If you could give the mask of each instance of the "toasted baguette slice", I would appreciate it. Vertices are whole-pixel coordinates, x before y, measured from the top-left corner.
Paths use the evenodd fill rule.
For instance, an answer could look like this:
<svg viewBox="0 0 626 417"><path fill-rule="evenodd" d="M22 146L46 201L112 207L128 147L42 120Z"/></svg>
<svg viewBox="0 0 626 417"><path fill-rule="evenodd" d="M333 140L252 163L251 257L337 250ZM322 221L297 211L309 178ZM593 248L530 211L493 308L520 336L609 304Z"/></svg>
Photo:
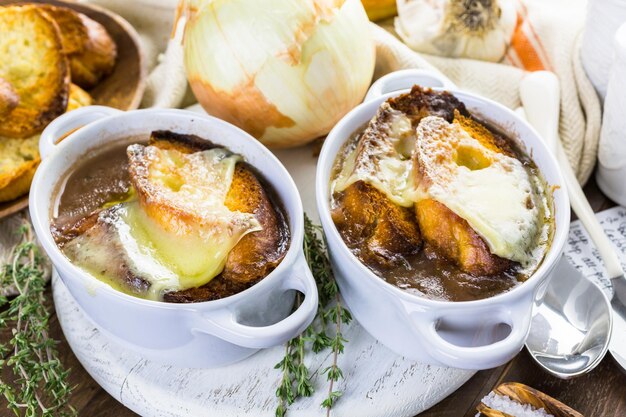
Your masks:
<svg viewBox="0 0 626 417"><path fill-rule="evenodd" d="M509 144L475 120L456 113L454 122L450 123L440 117L432 116L423 119L418 126L416 146L414 156L416 183L422 197L415 207L420 229L426 242L466 272L475 275L492 275L500 273L513 266L513 261L522 262L525 249L535 228L534 211L531 194L527 194L530 204L525 201L525 191L531 192L531 186L521 162L515 158ZM505 207L497 208L502 199L515 208Z"/></svg>
<svg viewBox="0 0 626 417"><path fill-rule="evenodd" d="M372 186L362 181L358 181L349 186L337 199L332 214L333 221L346 239L349 246L358 249L359 256L365 263L382 267L390 267L404 262L404 256L418 253L422 246L422 240L418 225L411 210L393 203L383 193Z"/></svg>
<svg viewBox="0 0 626 417"><path fill-rule="evenodd" d="M244 235L230 252L222 273L205 285L200 287L165 294L164 300L171 302L195 302L216 299L231 295L243 290L254 284L271 272L280 262L285 254L289 240L289 232L285 219L280 211L276 210L270 195L250 166L240 161L236 166L232 181L224 203L229 210L253 214L261 226L261 230ZM183 153L191 153L209 149L214 146L205 140L189 135L181 135L166 131L156 131L151 134L150 144L161 149L174 149Z"/></svg>
<svg viewBox="0 0 626 417"><path fill-rule="evenodd" d="M19 97L17 93L13 87L9 82L2 78L0 78L0 121L4 119L17 106L19 102Z"/></svg>
<svg viewBox="0 0 626 417"><path fill-rule="evenodd" d="M0 202L10 201L28 193L32 179L40 161L38 150L39 134L26 139L16 138L0 138ZM91 104L91 97L77 86L72 85L69 102L68 111L73 109Z"/></svg>
<svg viewBox="0 0 626 417"><path fill-rule="evenodd" d="M467 114L465 106L450 94L414 87L411 92L389 100L381 105L376 115L369 123L355 148L346 155L342 170L333 186L336 198L336 204L332 212L333 220L350 246L358 249L359 256L364 262L385 268L405 261L403 257L419 252L422 247L422 239L413 209L415 196L413 178L413 163L411 159L415 146L415 128L423 117L434 114L453 120L455 111Z"/></svg>
<svg viewBox="0 0 626 417"><path fill-rule="evenodd" d="M59 28L63 52L68 55L83 52L88 34L87 30L77 12L71 9L64 7L59 7L46 4L38 4L39 7L54 20Z"/></svg>
<svg viewBox="0 0 626 417"><path fill-rule="evenodd" d="M115 43L104 27L100 24L84 15L68 8L45 5L41 5L57 23L61 32L61 38L64 52L68 55L70 61L71 75L72 82L86 89L94 87L103 77L111 72L115 64L117 51Z"/></svg>
<svg viewBox="0 0 626 417"><path fill-rule="evenodd" d="M78 108L88 106L93 104L93 98L85 91L76 85L71 83L70 88L70 93L68 103L67 112L74 110Z"/></svg>
<svg viewBox="0 0 626 417"><path fill-rule="evenodd" d="M38 150L39 135L35 135L27 139L15 138L0 138L0 202L4 202L13 200L27 193L30 187L33 176L40 161Z"/></svg>
<svg viewBox="0 0 626 417"><path fill-rule="evenodd" d="M88 40L85 45L85 49L82 53L70 55L70 62L73 80L82 87L88 89L93 87L105 76L112 72L117 58L117 48L115 43L104 27L99 23L91 19L84 15L80 14L80 17L88 32Z"/></svg>
<svg viewBox="0 0 626 417"><path fill-rule="evenodd" d="M41 8L34 5L0 7L0 25L2 32L0 39L0 76L12 85L20 99L19 104L8 114L0 125L0 136L19 138L27 138L40 132L47 124L66 110L69 91L70 74L68 61L63 51L58 26Z"/></svg>
<svg viewBox="0 0 626 417"><path fill-rule="evenodd" d="M511 262L492 254L484 241L470 226L466 221L457 215L444 205L432 199L426 199L417 203L415 207L418 222L424 240L434 248L436 252L448 259L453 260L463 271L476 276L487 276L502 272L511 267Z"/></svg>

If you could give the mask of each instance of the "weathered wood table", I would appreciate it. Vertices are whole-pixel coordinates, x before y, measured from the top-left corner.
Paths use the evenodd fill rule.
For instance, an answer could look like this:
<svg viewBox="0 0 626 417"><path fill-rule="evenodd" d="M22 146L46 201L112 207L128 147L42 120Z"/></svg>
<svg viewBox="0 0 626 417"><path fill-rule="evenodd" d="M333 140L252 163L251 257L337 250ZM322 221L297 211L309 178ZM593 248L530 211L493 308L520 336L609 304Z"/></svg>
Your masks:
<svg viewBox="0 0 626 417"><path fill-rule="evenodd" d="M514 381L526 384L542 391L560 400L581 412L587 417L626 417L626 375L620 371L611 357L607 356L599 366L590 374L568 381L561 380L544 373L533 361L525 349L515 358L507 364L497 368L479 372L457 391L434 407L419 416L424 417L470 417L476 414L475 408L480 399L501 382ZM127 417L137 415L128 410L97 385L82 367L72 352L64 338L55 314L51 321L52 336L61 341L58 347L61 358L65 365L72 368L70 383L76 386L71 402L81 417ZM592 180L584 189L595 211L600 211L615 205L603 195ZM0 415L7 411L1 406ZM50 288L47 292L51 299Z"/></svg>

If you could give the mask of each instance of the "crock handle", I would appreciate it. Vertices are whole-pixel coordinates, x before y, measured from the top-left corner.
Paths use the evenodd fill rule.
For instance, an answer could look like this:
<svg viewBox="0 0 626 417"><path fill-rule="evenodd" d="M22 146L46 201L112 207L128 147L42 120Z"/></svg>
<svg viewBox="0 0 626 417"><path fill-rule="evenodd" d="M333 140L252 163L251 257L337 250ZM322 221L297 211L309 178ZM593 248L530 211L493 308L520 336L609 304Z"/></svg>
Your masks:
<svg viewBox="0 0 626 417"><path fill-rule="evenodd" d="M492 368L505 363L514 357L522 348L530 328L533 301L528 299L526 304L520 302L519 307L500 306L493 326L500 324L507 324L511 329L510 333L503 339L487 345L472 347L459 346L444 339L437 330L437 323L447 315L444 313L430 320L417 320L411 319L411 321L427 341L425 345L430 355L439 362L447 366L468 369L483 369Z"/></svg>
<svg viewBox="0 0 626 417"><path fill-rule="evenodd" d="M442 74L431 70L417 69L406 69L392 72L383 76L374 82L370 87L365 97L364 102L377 98L381 96L395 91L409 89L415 84L425 87L451 89L457 88L452 81Z"/></svg>
<svg viewBox="0 0 626 417"><path fill-rule="evenodd" d="M259 327L245 325L238 323L234 312L228 308L217 312L212 312L210 317L203 317L200 322L196 324L194 330L213 335L236 345L249 348L266 348L279 345L302 333L312 322L317 311L318 303L318 295L316 283L302 253L296 263L293 273L288 276L283 283L281 290L296 290L304 294L304 300L298 308L283 320L271 325Z"/></svg>
<svg viewBox="0 0 626 417"><path fill-rule="evenodd" d="M73 132L86 125L97 120L122 113L120 110L104 106L87 106L66 113L53 120L44 130L41 135L39 143L39 151L42 159L51 153L59 141L67 137Z"/></svg>

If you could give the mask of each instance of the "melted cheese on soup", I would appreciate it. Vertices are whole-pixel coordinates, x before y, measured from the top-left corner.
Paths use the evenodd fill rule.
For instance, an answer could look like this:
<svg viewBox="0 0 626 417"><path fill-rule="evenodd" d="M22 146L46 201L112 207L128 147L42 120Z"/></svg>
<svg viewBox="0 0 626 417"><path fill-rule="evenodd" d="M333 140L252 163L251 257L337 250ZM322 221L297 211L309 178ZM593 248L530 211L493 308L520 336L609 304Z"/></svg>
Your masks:
<svg viewBox="0 0 626 417"><path fill-rule="evenodd" d="M128 272L151 283L146 298L159 299L164 291L175 291L204 285L222 271L230 252L244 235L262 228L253 214L229 210L224 203L233 178L235 166L242 158L221 148L188 154L173 150L164 150L153 146L131 145L128 149L131 177L138 197L116 204L102 212L98 220L100 227L95 227L68 243L64 249L77 264L104 281L118 287L109 277L119 276L113 270L121 263Z"/></svg>
<svg viewBox="0 0 626 417"><path fill-rule="evenodd" d="M539 179L531 177L527 169L519 160L483 143L472 136L457 123L449 123L441 117L429 116L421 120L417 129L413 129L409 120L402 112L392 109L384 102L376 117L367 127L357 145L346 154L340 171L331 186L331 192L341 192L356 181L364 181L382 192L393 202L404 207L412 207L416 202L429 198L440 202L466 221L485 240L491 252L503 258L519 262L526 267L536 260L535 247L537 242L544 203L537 190L543 189Z"/></svg>
<svg viewBox="0 0 626 417"><path fill-rule="evenodd" d="M536 198L528 171L518 159L492 148L472 136L457 123L449 123L440 117L430 116L421 120L417 130L417 159L423 179L418 188L419 195L418 199L431 198L443 204L466 221L485 241L493 254L524 264L532 258L531 247L537 234L539 215Z"/></svg>

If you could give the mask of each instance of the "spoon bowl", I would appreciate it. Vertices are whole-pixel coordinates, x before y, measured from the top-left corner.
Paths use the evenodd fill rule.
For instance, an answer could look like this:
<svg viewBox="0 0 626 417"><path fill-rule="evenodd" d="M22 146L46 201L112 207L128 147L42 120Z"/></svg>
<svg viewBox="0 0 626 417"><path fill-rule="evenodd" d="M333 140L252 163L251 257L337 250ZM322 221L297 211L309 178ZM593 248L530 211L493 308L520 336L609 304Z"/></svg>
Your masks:
<svg viewBox="0 0 626 417"><path fill-rule="evenodd" d="M547 287L543 303L534 309L530 334L526 342L526 346L534 360L546 371L562 379L569 379L588 372L598 365L606 353L609 345L612 325L611 306L601 289L588 280L563 257L555 268L554 275Z"/></svg>

